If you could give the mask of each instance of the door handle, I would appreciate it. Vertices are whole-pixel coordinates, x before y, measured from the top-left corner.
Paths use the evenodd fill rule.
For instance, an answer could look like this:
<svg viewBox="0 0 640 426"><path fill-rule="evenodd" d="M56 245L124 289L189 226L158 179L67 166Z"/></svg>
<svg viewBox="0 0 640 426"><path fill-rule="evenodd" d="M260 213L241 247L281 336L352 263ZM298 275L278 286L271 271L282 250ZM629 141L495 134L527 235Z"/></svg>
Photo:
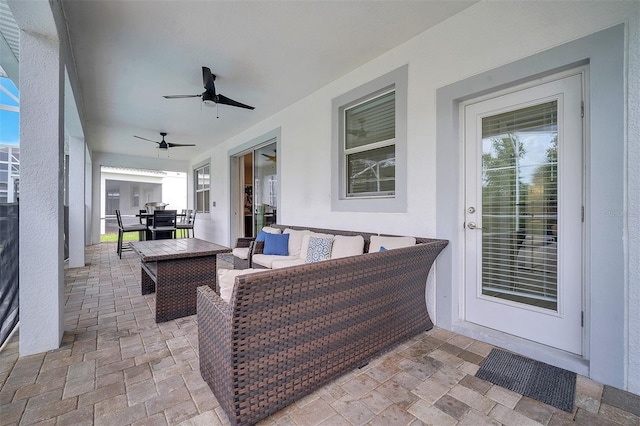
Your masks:
<svg viewBox="0 0 640 426"><path fill-rule="evenodd" d="M478 227L477 226L475 222L470 222L467 224L467 228L473 230L482 230L482 228Z"/></svg>

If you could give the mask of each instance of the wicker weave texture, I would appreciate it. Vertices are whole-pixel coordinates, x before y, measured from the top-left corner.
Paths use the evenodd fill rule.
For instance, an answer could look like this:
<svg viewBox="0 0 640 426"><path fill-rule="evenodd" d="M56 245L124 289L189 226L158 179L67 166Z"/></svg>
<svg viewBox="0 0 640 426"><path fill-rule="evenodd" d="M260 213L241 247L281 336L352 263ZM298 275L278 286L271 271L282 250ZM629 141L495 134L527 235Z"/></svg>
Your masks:
<svg viewBox="0 0 640 426"><path fill-rule="evenodd" d="M158 262L158 281L156 285L156 322L163 322L182 317L196 314L197 287L207 285L214 289L216 288L216 255L202 257L186 258Z"/></svg>
<svg viewBox="0 0 640 426"><path fill-rule="evenodd" d="M206 285L216 290L216 254L231 252L229 248L193 238L178 240L164 240L137 242L132 245L133 249L141 256L141 294L156 292L156 322L163 322L178 318L195 314L197 305L197 287Z"/></svg>
<svg viewBox="0 0 640 426"><path fill-rule="evenodd" d="M249 252L251 252L251 248L254 243L255 238L249 237L239 237L236 242L235 248L249 248ZM234 269L246 269L250 268L250 264L249 259L244 259L234 256L233 259Z"/></svg>
<svg viewBox="0 0 640 426"><path fill-rule="evenodd" d="M253 424L403 341L433 327L426 307L425 290L428 273L436 257L447 244L447 240L430 240L419 238L419 244L411 247L261 272L237 277L230 307L211 290L205 287L198 288L198 319L201 374L213 391L234 426Z"/></svg>

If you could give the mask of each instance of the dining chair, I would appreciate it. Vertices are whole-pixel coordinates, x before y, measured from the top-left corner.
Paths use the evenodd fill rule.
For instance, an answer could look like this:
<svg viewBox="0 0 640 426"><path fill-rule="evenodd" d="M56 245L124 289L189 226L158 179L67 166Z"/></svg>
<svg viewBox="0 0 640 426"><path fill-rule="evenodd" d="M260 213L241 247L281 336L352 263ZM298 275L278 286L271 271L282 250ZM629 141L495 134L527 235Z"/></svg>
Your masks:
<svg viewBox="0 0 640 426"><path fill-rule="evenodd" d="M190 237L190 230L192 235L194 235L194 226L196 211L191 209L187 209L182 217L180 222L178 222L176 226L178 230L181 230L181 236L185 237L184 236L185 231L187 238Z"/></svg>
<svg viewBox="0 0 640 426"><path fill-rule="evenodd" d="M153 225L149 227L153 240L175 238L176 230L176 224L177 210L154 210Z"/></svg>
<svg viewBox="0 0 640 426"><path fill-rule="evenodd" d="M149 225L151 224L147 223L147 219L144 215L148 212L147 211L146 209L140 209L138 215L140 224L146 225L145 226Z"/></svg>
<svg viewBox="0 0 640 426"><path fill-rule="evenodd" d="M116 209L116 213L118 225L118 234L117 253L121 259L123 249L124 250L130 250L129 245L123 246L123 240L124 234L128 232L139 232L139 240L144 240L144 235L147 229L146 225L140 223L124 225L122 219L120 210Z"/></svg>

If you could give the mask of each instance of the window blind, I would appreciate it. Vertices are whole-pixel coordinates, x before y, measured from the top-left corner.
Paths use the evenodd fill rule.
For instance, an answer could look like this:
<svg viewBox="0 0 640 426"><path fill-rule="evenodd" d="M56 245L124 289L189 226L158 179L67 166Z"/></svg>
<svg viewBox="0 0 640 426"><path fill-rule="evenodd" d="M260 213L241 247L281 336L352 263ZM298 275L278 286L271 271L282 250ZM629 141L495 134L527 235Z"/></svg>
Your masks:
<svg viewBox="0 0 640 426"><path fill-rule="evenodd" d="M557 130L557 100L549 102L485 118L482 121L482 134L483 138L488 138L498 136L504 134L517 132L549 132Z"/></svg>
<svg viewBox="0 0 640 426"><path fill-rule="evenodd" d="M482 292L486 295L556 310L557 304L557 100L484 118L482 122L483 137L482 204Z"/></svg>
<svg viewBox="0 0 640 426"><path fill-rule="evenodd" d="M345 110L345 147L347 150L395 138L395 91L393 91Z"/></svg>

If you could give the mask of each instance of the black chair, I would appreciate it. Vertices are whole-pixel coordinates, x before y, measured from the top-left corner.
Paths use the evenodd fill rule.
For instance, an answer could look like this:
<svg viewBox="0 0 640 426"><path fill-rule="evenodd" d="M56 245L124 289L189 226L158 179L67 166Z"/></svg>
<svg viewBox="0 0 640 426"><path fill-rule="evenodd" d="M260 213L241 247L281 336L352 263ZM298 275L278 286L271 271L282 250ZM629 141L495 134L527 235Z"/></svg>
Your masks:
<svg viewBox="0 0 640 426"><path fill-rule="evenodd" d="M139 212L139 220L140 224L147 226L148 225L146 217L143 216L147 213L147 210L145 209L140 209Z"/></svg>
<svg viewBox="0 0 640 426"><path fill-rule="evenodd" d="M193 234L196 211L191 209L189 209L184 212L184 216L181 219L176 225L177 229L182 231L181 236L184 237L185 230L187 238L190 237L190 230Z"/></svg>
<svg viewBox="0 0 640 426"><path fill-rule="evenodd" d="M118 225L118 235L117 252L120 258L123 250L128 250L131 248L129 246L123 247L123 239L124 233L131 232L139 232L139 239L142 240L145 232L148 228L144 225L139 223L133 224L124 225L122 219L120 210L116 210L116 213Z"/></svg>
<svg viewBox="0 0 640 426"><path fill-rule="evenodd" d="M176 230L176 224L177 210L154 210L153 225L149 227L153 240L175 238Z"/></svg>

